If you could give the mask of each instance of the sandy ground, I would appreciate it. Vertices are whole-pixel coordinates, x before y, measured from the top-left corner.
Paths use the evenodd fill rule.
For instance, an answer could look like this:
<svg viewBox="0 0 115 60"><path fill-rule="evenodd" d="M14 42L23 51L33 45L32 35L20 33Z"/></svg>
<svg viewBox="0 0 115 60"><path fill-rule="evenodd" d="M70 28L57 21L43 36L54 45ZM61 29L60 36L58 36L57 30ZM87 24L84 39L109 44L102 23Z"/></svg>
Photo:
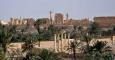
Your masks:
<svg viewBox="0 0 115 60"><path fill-rule="evenodd" d="M54 45L54 41L41 41L40 44L41 47L38 47L38 42L36 42L36 44L33 46L37 48L46 48L46 49L54 49L55 46ZM113 43L112 43L111 38L104 38L104 39L95 39L100 41L107 41L108 43L107 45L111 46L114 54L115 54L115 37L113 38ZM66 40L63 40L63 44L61 44L61 41L59 41L59 44L58 43L56 47L57 49L61 50L61 46L63 49L65 51L67 48L68 47L68 42L67 42L67 39ZM8 50L10 50L10 49L21 49L21 47L23 43L12 43L8 46ZM94 40L95 41L95 40ZM63 46L62 46L63 45Z"/></svg>

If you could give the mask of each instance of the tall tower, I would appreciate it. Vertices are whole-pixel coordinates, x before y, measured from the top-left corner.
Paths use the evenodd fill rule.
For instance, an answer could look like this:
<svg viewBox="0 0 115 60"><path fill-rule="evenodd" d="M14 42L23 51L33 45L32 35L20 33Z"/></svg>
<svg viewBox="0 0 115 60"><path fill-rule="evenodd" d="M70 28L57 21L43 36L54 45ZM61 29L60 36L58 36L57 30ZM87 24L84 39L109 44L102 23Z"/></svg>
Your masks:
<svg viewBox="0 0 115 60"><path fill-rule="evenodd" d="M50 20L51 26L53 24L52 17L52 11L48 12L50 13Z"/></svg>
<svg viewBox="0 0 115 60"><path fill-rule="evenodd" d="M66 20L68 20L68 12L66 15Z"/></svg>
<svg viewBox="0 0 115 60"><path fill-rule="evenodd" d="M56 13L55 16L55 23L58 24L63 24L64 20L63 22L63 14L59 13Z"/></svg>

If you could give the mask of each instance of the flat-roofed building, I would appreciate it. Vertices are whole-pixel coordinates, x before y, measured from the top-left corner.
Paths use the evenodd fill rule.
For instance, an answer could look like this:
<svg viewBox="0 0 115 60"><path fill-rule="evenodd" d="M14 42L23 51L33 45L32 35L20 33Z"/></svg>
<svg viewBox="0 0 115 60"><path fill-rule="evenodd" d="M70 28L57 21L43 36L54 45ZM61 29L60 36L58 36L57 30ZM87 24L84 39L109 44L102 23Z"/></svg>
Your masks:
<svg viewBox="0 0 115 60"><path fill-rule="evenodd" d="M29 26L34 24L34 19L32 18L25 18L21 19L17 18L10 18L10 22L8 22L12 25L19 25L17 26L22 25L29 25Z"/></svg>
<svg viewBox="0 0 115 60"><path fill-rule="evenodd" d="M10 18L10 24L13 25L22 25L22 21L23 22L21 19L15 18Z"/></svg>
<svg viewBox="0 0 115 60"><path fill-rule="evenodd" d="M27 24L29 26L33 26L35 21L33 18L23 18L22 22L23 20L23 24Z"/></svg>
<svg viewBox="0 0 115 60"><path fill-rule="evenodd" d="M89 19L84 19L78 20L74 19L70 19L70 20L64 22L64 25L70 25L79 26L88 27L89 23L90 23Z"/></svg>
<svg viewBox="0 0 115 60"><path fill-rule="evenodd" d="M115 16L106 16L108 17L104 16L106 17L94 17L94 19L93 19L96 24L99 24L97 25L101 28L111 28L114 24L115 26Z"/></svg>

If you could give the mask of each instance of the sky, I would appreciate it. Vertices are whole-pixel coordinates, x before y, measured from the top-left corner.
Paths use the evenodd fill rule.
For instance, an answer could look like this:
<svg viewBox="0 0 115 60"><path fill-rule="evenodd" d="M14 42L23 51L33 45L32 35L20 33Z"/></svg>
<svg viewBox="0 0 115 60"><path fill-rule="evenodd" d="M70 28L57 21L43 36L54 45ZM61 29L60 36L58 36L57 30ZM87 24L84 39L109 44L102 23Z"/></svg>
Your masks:
<svg viewBox="0 0 115 60"><path fill-rule="evenodd" d="M40 18L49 17L49 11L50 11L54 12L52 13L54 17L55 12L56 13L63 13L65 16L67 12L69 14L69 18L77 19L88 18L90 19L96 16L115 16L115 0L0 0L0 19L7 19L5 20L12 18L10 17L14 17L21 18L19 17L26 18L31 17L36 18Z"/></svg>

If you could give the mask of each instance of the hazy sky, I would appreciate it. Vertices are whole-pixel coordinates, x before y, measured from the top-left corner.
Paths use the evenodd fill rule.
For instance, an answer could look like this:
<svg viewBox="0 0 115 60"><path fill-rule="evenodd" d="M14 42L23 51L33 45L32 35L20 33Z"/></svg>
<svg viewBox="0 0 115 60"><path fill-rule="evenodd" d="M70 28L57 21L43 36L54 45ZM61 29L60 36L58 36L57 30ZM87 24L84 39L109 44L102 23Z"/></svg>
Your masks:
<svg viewBox="0 0 115 60"><path fill-rule="evenodd" d="M80 19L83 18L91 18L95 16L115 16L115 0L0 0L0 19L9 19L11 17L18 17L19 19L20 15L22 17L31 17L36 18L49 17L49 12L50 10L54 13L60 12L64 14L66 14L68 11L70 18Z"/></svg>

